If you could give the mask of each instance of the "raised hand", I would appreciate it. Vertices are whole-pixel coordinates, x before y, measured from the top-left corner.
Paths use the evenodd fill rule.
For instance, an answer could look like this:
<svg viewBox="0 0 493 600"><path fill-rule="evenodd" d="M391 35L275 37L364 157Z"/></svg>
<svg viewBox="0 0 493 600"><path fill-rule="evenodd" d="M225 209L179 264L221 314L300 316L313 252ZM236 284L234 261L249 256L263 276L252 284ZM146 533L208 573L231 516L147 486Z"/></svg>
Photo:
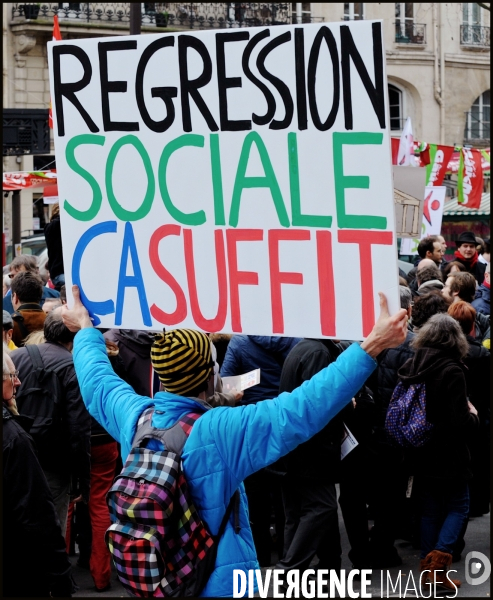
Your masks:
<svg viewBox="0 0 493 600"><path fill-rule="evenodd" d="M72 285L73 301L73 307L69 309L67 305L63 305L61 312L64 324L71 332L76 332L84 328L93 327L91 319L87 310L81 302L79 289L77 285Z"/></svg>
<svg viewBox="0 0 493 600"><path fill-rule="evenodd" d="M379 291L380 303L380 315L371 332L361 346L370 356L375 357L382 351L387 348L395 347L404 342L407 332L407 321L408 317L406 309L400 309L395 315L390 316L388 309L387 300L384 294Z"/></svg>

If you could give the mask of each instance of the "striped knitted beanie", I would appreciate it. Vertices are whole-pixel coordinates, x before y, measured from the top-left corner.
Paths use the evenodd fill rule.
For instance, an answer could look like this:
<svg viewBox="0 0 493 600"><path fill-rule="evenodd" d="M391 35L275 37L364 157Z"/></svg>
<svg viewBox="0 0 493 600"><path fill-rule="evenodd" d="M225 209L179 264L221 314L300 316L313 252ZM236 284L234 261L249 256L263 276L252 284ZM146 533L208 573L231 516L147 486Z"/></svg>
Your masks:
<svg viewBox="0 0 493 600"><path fill-rule="evenodd" d="M213 371L213 363L211 355L211 346L209 338L203 332L187 329L176 329L171 331L156 335L151 350L151 361L154 369L157 373L166 391L180 395L185 395L210 378Z"/></svg>

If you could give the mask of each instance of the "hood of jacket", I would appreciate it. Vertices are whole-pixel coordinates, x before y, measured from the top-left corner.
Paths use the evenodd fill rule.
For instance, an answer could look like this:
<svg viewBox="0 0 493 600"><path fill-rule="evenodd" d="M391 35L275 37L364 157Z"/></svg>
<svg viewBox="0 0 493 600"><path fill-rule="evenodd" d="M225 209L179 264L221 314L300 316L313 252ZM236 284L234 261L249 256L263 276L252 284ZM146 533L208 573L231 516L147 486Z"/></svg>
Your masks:
<svg viewBox="0 0 493 600"><path fill-rule="evenodd" d="M264 350L275 353L282 353L289 352L292 346L293 342L293 338L289 337L265 336L258 336L250 335L246 337L248 337L251 341L259 346L261 346Z"/></svg>
<svg viewBox="0 0 493 600"><path fill-rule="evenodd" d="M482 298L485 302L490 302L490 288L488 288L483 284L477 288L476 293L476 298L474 299Z"/></svg>
<svg viewBox="0 0 493 600"><path fill-rule="evenodd" d="M404 363L397 373L399 377L405 385L421 382L427 379L440 378L443 372L444 366L452 360L457 361L456 356L449 351L441 349L424 347L416 350L413 357Z"/></svg>
<svg viewBox="0 0 493 600"><path fill-rule="evenodd" d="M154 333L146 330L134 330L120 329L118 330L111 330L113 334L118 340L121 343L132 349L136 354L143 358L148 359L150 355L150 351L154 338Z"/></svg>

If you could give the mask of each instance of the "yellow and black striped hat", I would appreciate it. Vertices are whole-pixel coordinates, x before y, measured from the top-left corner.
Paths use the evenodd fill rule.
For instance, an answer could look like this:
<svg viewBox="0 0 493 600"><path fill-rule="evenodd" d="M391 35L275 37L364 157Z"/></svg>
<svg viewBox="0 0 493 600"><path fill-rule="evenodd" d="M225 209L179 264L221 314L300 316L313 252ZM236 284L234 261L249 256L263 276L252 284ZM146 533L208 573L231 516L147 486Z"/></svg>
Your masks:
<svg viewBox="0 0 493 600"><path fill-rule="evenodd" d="M177 329L156 335L151 350L151 362L161 381L166 391L180 395L185 395L210 378L213 371L213 365L210 340L203 332L187 329Z"/></svg>

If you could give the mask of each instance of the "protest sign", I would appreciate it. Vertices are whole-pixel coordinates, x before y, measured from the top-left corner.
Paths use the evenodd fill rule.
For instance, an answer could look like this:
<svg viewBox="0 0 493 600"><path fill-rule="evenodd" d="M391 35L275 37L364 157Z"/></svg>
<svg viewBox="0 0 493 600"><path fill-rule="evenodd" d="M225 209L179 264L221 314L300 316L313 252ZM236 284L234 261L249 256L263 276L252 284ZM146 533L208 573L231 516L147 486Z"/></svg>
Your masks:
<svg viewBox="0 0 493 600"><path fill-rule="evenodd" d="M386 293L392 313L399 307L386 74L381 21L355 22L159 34L99 39L66 40L48 44L50 77L65 270L69 303L72 282L80 285L81 297L98 326L144 329L187 327L213 332L361 339L370 332L378 312L378 290Z"/></svg>
<svg viewBox="0 0 493 600"><path fill-rule="evenodd" d="M405 255L413 255L417 254L417 250L420 240L430 235L439 235L441 231L442 220L445 201L446 187L430 185L425 187L425 195L423 209L422 230L420 238L403 238L401 241L400 254Z"/></svg>

